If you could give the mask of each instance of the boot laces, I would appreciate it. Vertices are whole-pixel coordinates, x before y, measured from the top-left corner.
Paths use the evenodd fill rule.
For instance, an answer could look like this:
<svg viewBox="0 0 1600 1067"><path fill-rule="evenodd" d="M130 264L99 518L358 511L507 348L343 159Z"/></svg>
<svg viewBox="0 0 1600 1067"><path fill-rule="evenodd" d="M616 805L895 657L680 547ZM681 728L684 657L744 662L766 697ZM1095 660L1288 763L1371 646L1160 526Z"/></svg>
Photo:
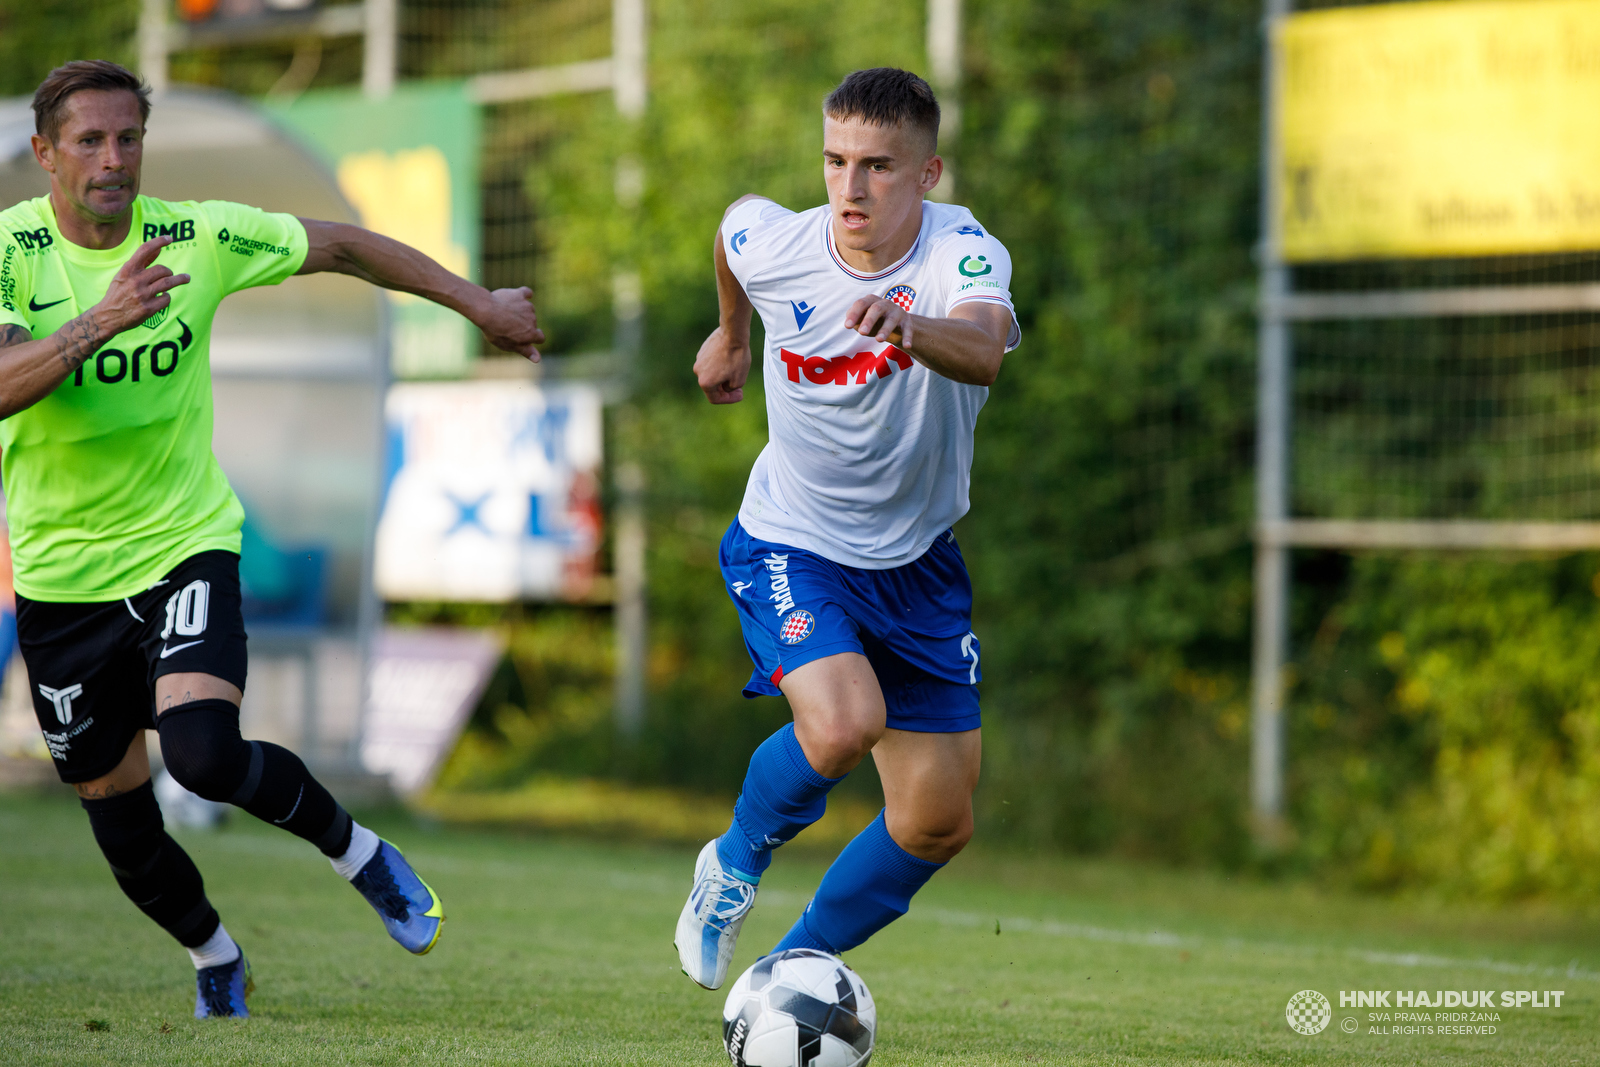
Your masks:
<svg viewBox="0 0 1600 1067"><path fill-rule="evenodd" d="M234 1014L234 1008L231 997L231 981L235 965L222 965L205 969L202 973L202 998L207 1008L208 1014L218 1016L230 1016Z"/></svg>
<svg viewBox="0 0 1600 1067"><path fill-rule="evenodd" d="M698 909L698 920L720 930L725 929L729 923L742 917L752 906L758 887L741 879L718 873L707 874L708 886Z"/></svg>
<svg viewBox="0 0 1600 1067"><path fill-rule="evenodd" d="M361 873L364 881L364 894L383 914L396 921L404 921L409 917L410 903L401 892L387 863L380 855L378 863L371 865Z"/></svg>

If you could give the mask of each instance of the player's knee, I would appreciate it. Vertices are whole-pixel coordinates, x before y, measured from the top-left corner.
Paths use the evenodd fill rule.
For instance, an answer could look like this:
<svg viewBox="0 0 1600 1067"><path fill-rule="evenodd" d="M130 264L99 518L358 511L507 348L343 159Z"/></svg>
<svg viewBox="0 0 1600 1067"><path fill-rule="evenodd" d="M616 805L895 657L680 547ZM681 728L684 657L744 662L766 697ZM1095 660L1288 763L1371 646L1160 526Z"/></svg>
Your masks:
<svg viewBox="0 0 1600 1067"><path fill-rule="evenodd" d="M848 772L868 754L883 735L883 728L850 716L838 715L810 725L801 739L806 755L819 773L833 778Z"/></svg>
<svg viewBox="0 0 1600 1067"><path fill-rule="evenodd" d="M226 700L213 699L192 702L169 709L159 716L158 725L164 762L168 771L179 784L205 799L220 802L230 802L245 783L251 771L252 748L240 735L238 708Z"/></svg>
<svg viewBox="0 0 1600 1067"><path fill-rule="evenodd" d="M967 806L966 810L945 812L923 812L898 815L892 812L888 814L888 827L891 836L900 847L913 855L930 862L945 863L961 852L970 841L974 832L974 821L971 809Z"/></svg>

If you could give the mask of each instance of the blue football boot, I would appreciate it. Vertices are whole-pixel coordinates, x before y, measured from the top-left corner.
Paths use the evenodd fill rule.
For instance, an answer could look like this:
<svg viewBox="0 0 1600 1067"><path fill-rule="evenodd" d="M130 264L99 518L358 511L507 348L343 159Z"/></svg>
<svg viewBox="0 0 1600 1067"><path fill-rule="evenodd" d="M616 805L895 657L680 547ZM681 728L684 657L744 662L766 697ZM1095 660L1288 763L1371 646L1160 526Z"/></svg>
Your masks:
<svg viewBox="0 0 1600 1067"><path fill-rule="evenodd" d="M393 845L381 838L378 850L351 882L380 915L391 937L413 954L425 954L433 948L440 935L445 917L439 897L416 873Z"/></svg>
<svg viewBox="0 0 1600 1067"><path fill-rule="evenodd" d="M197 970L197 994L194 1014L197 1019L212 1017L228 1017L249 1018L246 999L255 987L248 962L242 953L235 961Z"/></svg>

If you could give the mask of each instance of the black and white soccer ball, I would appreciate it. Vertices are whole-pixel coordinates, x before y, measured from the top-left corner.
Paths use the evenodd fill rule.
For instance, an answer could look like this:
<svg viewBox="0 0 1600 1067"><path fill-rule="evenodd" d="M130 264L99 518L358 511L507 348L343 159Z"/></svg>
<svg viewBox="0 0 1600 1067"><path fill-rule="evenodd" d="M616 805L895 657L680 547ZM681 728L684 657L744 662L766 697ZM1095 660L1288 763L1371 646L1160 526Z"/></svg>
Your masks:
<svg viewBox="0 0 1600 1067"><path fill-rule="evenodd" d="M723 1013L724 1046L736 1067L865 1067L871 1057L876 1029L876 1012L873 998L861 978L837 956L809 949L791 949L765 956L741 975L730 991Z"/></svg>

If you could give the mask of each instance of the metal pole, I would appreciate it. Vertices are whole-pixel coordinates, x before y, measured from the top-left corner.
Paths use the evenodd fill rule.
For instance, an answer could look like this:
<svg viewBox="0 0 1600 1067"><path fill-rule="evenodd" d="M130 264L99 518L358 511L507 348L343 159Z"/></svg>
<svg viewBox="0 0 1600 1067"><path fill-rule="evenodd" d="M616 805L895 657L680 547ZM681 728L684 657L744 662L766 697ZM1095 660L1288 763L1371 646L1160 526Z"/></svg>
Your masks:
<svg viewBox="0 0 1600 1067"><path fill-rule="evenodd" d="M1279 309L1291 286L1290 274L1280 259L1280 145L1276 122L1282 71L1275 35L1277 24L1290 10L1289 0L1266 0L1266 41L1263 66L1262 241L1260 247L1262 303L1258 342L1258 415L1257 426L1255 603L1252 668L1252 702L1251 791L1253 826L1258 845L1271 850L1284 840L1284 669L1288 648L1289 548L1267 532L1289 515L1291 352L1289 328Z"/></svg>
<svg viewBox="0 0 1600 1067"><path fill-rule="evenodd" d="M140 72L154 93L162 93L169 85L167 38L168 0L143 0L137 31L137 47Z"/></svg>
<svg viewBox="0 0 1600 1067"><path fill-rule="evenodd" d="M398 34L397 0L364 0L365 19L363 49L362 86L364 94L371 99L384 99L392 93L396 81L398 52L397 40Z"/></svg>
<svg viewBox="0 0 1600 1067"><path fill-rule="evenodd" d="M626 462L618 465L615 472L615 481L618 492L614 563L616 587L616 663L615 724L623 738L637 738L643 723L645 704L645 673L647 652L646 577L646 534L643 503L645 476L638 463Z"/></svg>
<svg viewBox="0 0 1600 1067"><path fill-rule="evenodd" d="M643 116L647 102L647 81L646 72L647 36L645 0L613 0L613 84L617 110L624 118L637 119Z"/></svg>
<svg viewBox="0 0 1600 1067"><path fill-rule="evenodd" d="M372 668L384 620L384 605L375 584L375 549L376 531L384 501L388 455L382 454L375 474L374 505L368 515L362 549L361 579L356 627L357 649L360 678L355 726L343 756L343 763L357 773L364 771L361 754L371 701ZM373 403L382 447L388 449L387 416L387 394L392 381L392 303L381 290L373 294L377 307L379 340L369 372L374 391Z"/></svg>
<svg viewBox="0 0 1600 1067"><path fill-rule="evenodd" d="M640 735L645 713L648 642L645 503L645 476L642 466L627 455L635 435L627 424L638 417L629 403L620 410L625 424L617 437L621 454L614 473L617 496L614 568L616 585L616 664L615 723L620 737L630 740ZM614 100L619 116L628 121L630 145L636 140L637 127L647 108L647 29L645 0L613 0L613 46L612 69ZM620 358L625 393L631 396L636 386L643 335L642 280L631 262L633 249L626 249L613 278L613 302L615 318L615 350ZM636 220L645 182L644 168L637 156L624 153L616 164L615 187L619 210Z"/></svg>
<svg viewBox="0 0 1600 1067"><path fill-rule="evenodd" d="M648 653L646 534L644 507L645 474L641 465L626 455L632 450L637 414L631 403L625 403L620 412L623 423L616 437L621 455L614 474L617 497L615 543L614 547L616 655L615 725L622 739L636 739L644 722L646 694L645 678ZM624 391L631 396L636 386L637 366L643 339L643 314L641 280L637 272L620 269L614 277L615 348L621 359Z"/></svg>
<svg viewBox="0 0 1600 1067"><path fill-rule="evenodd" d="M959 140L961 124L961 40L962 0L927 0L927 49L930 80L940 100L941 116L941 146L947 153L953 149ZM946 158L944 177L931 195L947 202L954 197L954 175L951 161Z"/></svg>

